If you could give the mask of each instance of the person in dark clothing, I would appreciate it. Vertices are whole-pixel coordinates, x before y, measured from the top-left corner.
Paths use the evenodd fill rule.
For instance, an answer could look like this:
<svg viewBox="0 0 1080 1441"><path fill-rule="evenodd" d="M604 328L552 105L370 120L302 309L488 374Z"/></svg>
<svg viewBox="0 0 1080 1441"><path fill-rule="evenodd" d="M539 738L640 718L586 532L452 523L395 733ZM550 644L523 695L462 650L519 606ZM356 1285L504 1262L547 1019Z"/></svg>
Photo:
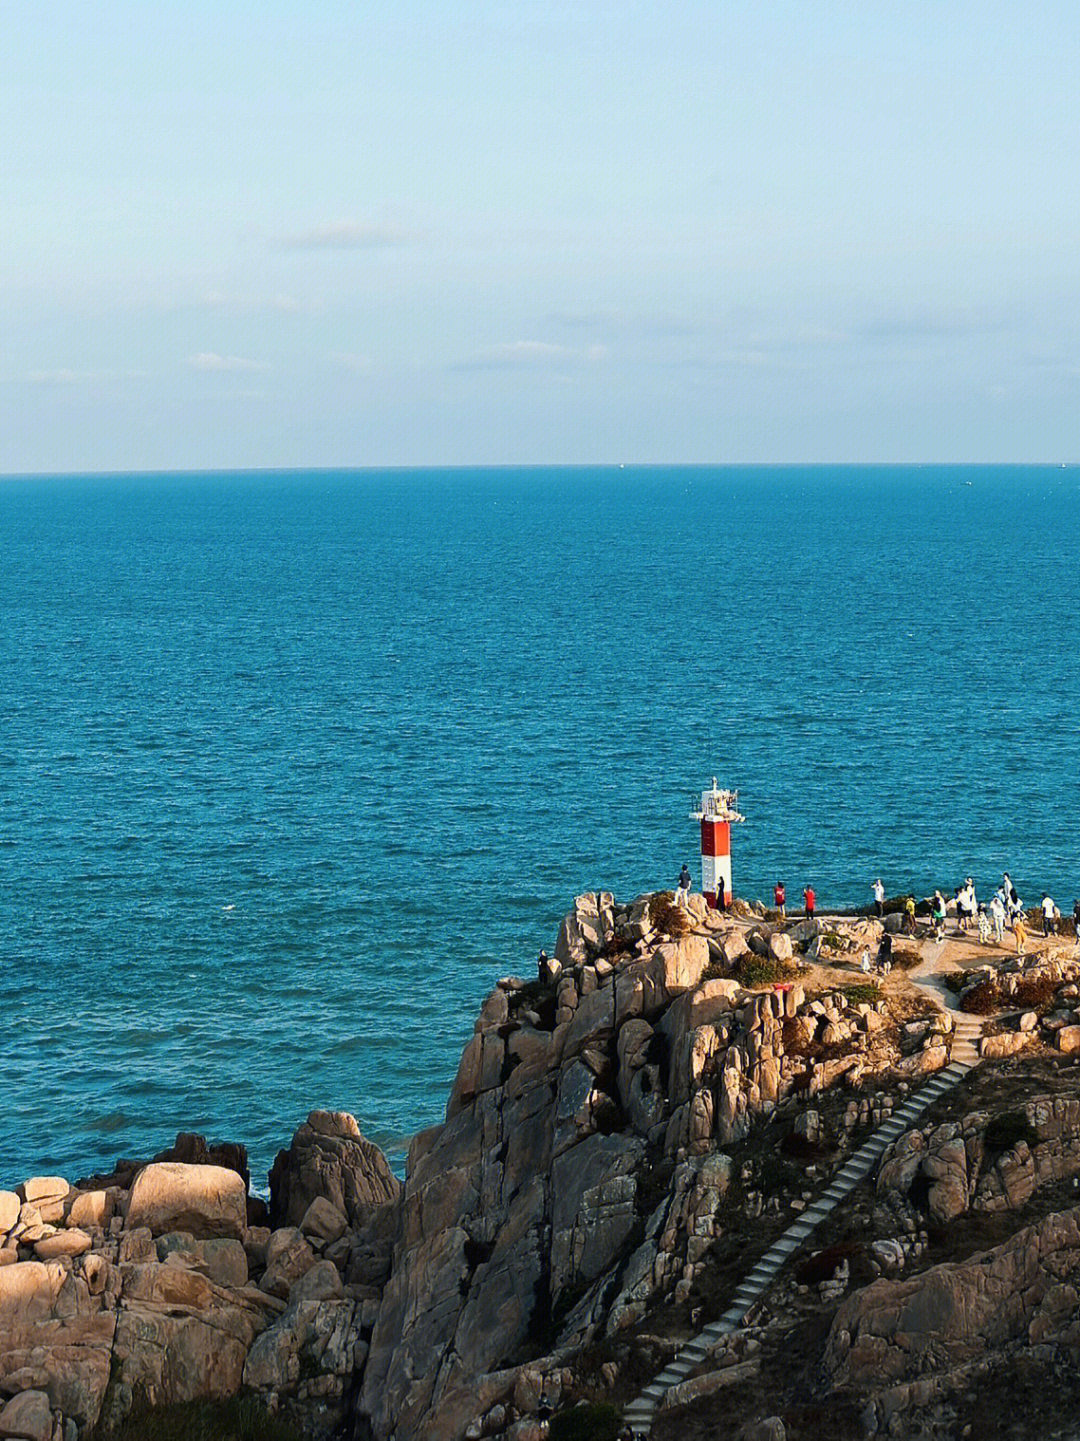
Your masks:
<svg viewBox="0 0 1080 1441"><path fill-rule="evenodd" d="M876 958L876 966L880 973L886 976L892 971L892 961L893 939L889 933L883 933Z"/></svg>
<svg viewBox="0 0 1080 1441"><path fill-rule="evenodd" d="M685 862L680 873L677 886L674 895L674 905L685 907L688 903L692 879L688 866Z"/></svg>

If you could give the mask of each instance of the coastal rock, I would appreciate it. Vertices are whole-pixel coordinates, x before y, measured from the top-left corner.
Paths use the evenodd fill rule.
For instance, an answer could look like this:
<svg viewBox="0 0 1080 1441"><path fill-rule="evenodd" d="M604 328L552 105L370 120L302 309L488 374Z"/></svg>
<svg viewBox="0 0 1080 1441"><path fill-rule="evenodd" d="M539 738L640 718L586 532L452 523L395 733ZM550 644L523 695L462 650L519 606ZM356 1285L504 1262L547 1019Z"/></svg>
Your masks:
<svg viewBox="0 0 1080 1441"><path fill-rule="evenodd" d="M71 1188L66 1179L55 1176L43 1176L27 1179L20 1188L24 1202L40 1206L43 1203L60 1200L67 1196Z"/></svg>
<svg viewBox="0 0 1080 1441"><path fill-rule="evenodd" d="M22 1203L19 1197L13 1192L0 1190L0 1235L7 1233L17 1224Z"/></svg>
<svg viewBox="0 0 1080 1441"><path fill-rule="evenodd" d="M832 1385L866 1390L934 1374L1025 1337L1073 1348L1080 1342L1077 1296L1080 1279L1080 1208L1053 1215L1019 1232L1002 1245L962 1262L939 1265L909 1280L878 1280L844 1301L834 1316L823 1363Z"/></svg>
<svg viewBox="0 0 1080 1441"><path fill-rule="evenodd" d="M51 1407L60 1410L84 1432L96 1425L110 1376L111 1351L116 1324L115 1294L101 1274L92 1288L89 1268L80 1275L67 1261L23 1261L0 1268L0 1392L37 1390L46 1394ZM74 1263L88 1268L93 1256Z"/></svg>
<svg viewBox="0 0 1080 1441"><path fill-rule="evenodd" d="M182 1132L177 1135L174 1145L145 1160L118 1160L113 1171L107 1175L97 1175L81 1179L76 1184L76 1189L82 1191L104 1190L129 1191L138 1172L153 1163L176 1162L188 1165L211 1165L234 1171L241 1177L246 1194L250 1185L246 1147L236 1143L208 1144L205 1138L199 1134Z"/></svg>
<svg viewBox="0 0 1080 1441"><path fill-rule="evenodd" d="M0 1411L0 1438L19 1438L23 1441L51 1441L53 1430L53 1421L49 1398L44 1392L36 1390L26 1390L9 1400Z"/></svg>
<svg viewBox="0 0 1080 1441"><path fill-rule="evenodd" d="M247 1284L249 1271L246 1250L240 1241L222 1238L199 1240L185 1233L170 1233L156 1240L156 1257L164 1263L175 1257L174 1264L186 1264L198 1270L217 1285L228 1287L241 1287Z"/></svg>
<svg viewBox="0 0 1080 1441"><path fill-rule="evenodd" d="M355 1119L350 1114L314 1111L295 1133L290 1148L279 1152L270 1173L270 1210L272 1227L299 1226L314 1199L322 1197L344 1215L351 1226L362 1226L377 1208L398 1198L400 1187L380 1149L362 1137Z"/></svg>
<svg viewBox="0 0 1080 1441"><path fill-rule="evenodd" d="M299 1226L300 1231L314 1244L323 1245L332 1243L341 1237L348 1228L348 1221L343 1212L324 1197L316 1196L304 1214Z"/></svg>
<svg viewBox="0 0 1080 1441"><path fill-rule="evenodd" d="M555 1160L552 1172L553 1192L551 1258L551 1294L556 1302L564 1291L595 1280L619 1252L634 1226L637 1173L646 1149L642 1141L614 1135L593 1135Z"/></svg>
<svg viewBox="0 0 1080 1441"><path fill-rule="evenodd" d="M204 1398L221 1399L236 1394L241 1385L245 1360L254 1339L274 1317L273 1303L255 1290L221 1288L197 1272L169 1263L146 1262L121 1266L124 1300L117 1317L111 1362L117 1381L113 1399L118 1413L108 1418L114 1423L128 1411L145 1406L172 1405Z"/></svg>
<svg viewBox="0 0 1080 1441"><path fill-rule="evenodd" d="M260 1283L261 1289L272 1295L287 1299L294 1284L316 1263L316 1255L298 1228L284 1227L272 1233L267 1248L267 1265Z"/></svg>
<svg viewBox="0 0 1080 1441"><path fill-rule="evenodd" d="M1074 1054L1080 1050L1080 1025L1068 1025L1060 1028L1056 1033L1055 1044L1058 1050L1065 1054Z"/></svg>
<svg viewBox="0 0 1080 1441"><path fill-rule="evenodd" d="M77 1228L70 1228L39 1240L34 1243L35 1254L39 1260L46 1261L64 1257L74 1258L83 1254L91 1249L92 1239L87 1233Z"/></svg>
<svg viewBox="0 0 1080 1441"><path fill-rule="evenodd" d="M155 1236L171 1231L186 1231L198 1237L226 1236L240 1239L246 1226L246 1188L237 1172L220 1167L165 1162L148 1165L134 1179L126 1220L127 1228L147 1227Z"/></svg>
<svg viewBox="0 0 1080 1441"><path fill-rule="evenodd" d="M678 940L665 943L658 947L650 959L645 971L645 979L652 984L654 1000L652 1008L660 1008L678 995L697 986L710 962L709 941L704 935L689 935Z"/></svg>
<svg viewBox="0 0 1080 1441"><path fill-rule="evenodd" d="M67 1199L66 1220L68 1226L106 1228L112 1216L112 1197L107 1190L98 1190L74 1192Z"/></svg>
<svg viewBox="0 0 1080 1441"><path fill-rule="evenodd" d="M256 1339L248 1355L243 1374L243 1385L274 1400L278 1406L291 1399L307 1401L304 1414L307 1430L327 1435L337 1432L345 1418L345 1401L348 1383L365 1359L367 1347L361 1336L360 1309L351 1299L325 1300L302 1299L291 1305L282 1317Z"/></svg>
<svg viewBox="0 0 1080 1441"><path fill-rule="evenodd" d="M784 963L791 961L793 957L793 948L791 940L788 935L780 931L776 931L769 937L768 946L768 955L777 962Z"/></svg>
<svg viewBox="0 0 1080 1441"><path fill-rule="evenodd" d="M1018 1031L1014 1032L1003 1032L999 1034L983 1036L980 1043L980 1055L987 1059L999 1059L1013 1055L1025 1049L1032 1038L1028 1033Z"/></svg>

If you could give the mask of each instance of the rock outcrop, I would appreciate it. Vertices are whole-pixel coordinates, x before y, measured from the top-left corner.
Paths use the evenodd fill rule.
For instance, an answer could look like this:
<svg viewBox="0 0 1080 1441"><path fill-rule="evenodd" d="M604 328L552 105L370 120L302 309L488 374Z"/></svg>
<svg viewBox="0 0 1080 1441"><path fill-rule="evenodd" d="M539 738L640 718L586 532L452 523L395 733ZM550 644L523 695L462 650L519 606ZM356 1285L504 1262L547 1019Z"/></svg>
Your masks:
<svg viewBox="0 0 1080 1441"><path fill-rule="evenodd" d="M925 1402L946 1385L954 1386L989 1355L1005 1353L1017 1346L1062 1347L1075 1356L1080 1348L1080 1211L1080 1207L1045 1219L1019 1232L1004 1244L960 1263L939 1265L910 1280L878 1280L842 1303L831 1326L823 1362L830 1384L876 1393L867 1419L872 1434L915 1401Z"/></svg>
<svg viewBox="0 0 1080 1441"><path fill-rule="evenodd" d="M129 1185L80 1190L59 1177L31 1177L15 1192L0 1192L0 1397L10 1397L0 1417L0 1435L75 1438L105 1433L134 1411L192 1401L230 1398L246 1388L262 1396L270 1408L288 1413L307 1437L330 1436L345 1424L358 1369L362 1365L388 1263L397 1184L376 1149L363 1142L353 1117L313 1114L286 1155L298 1157L296 1198L328 1153L335 1159L322 1170L330 1193L348 1203L350 1216L325 1195L312 1196L297 1227L265 1228L248 1226L246 1185L237 1169L173 1160L148 1164L131 1173ZM209 1154L202 1138L181 1138L177 1147L197 1156ZM321 1146L330 1124L330 1140L348 1141L348 1146ZM375 1179L365 1192L357 1177L369 1174Z"/></svg>
<svg viewBox="0 0 1080 1441"><path fill-rule="evenodd" d="M364 1139L354 1118L346 1113L313 1111L295 1134L289 1149L279 1152L270 1173L270 1219L272 1226L299 1225L314 1200L323 1198L343 1214L351 1227L362 1227L376 1209L397 1199L400 1187L380 1149Z"/></svg>

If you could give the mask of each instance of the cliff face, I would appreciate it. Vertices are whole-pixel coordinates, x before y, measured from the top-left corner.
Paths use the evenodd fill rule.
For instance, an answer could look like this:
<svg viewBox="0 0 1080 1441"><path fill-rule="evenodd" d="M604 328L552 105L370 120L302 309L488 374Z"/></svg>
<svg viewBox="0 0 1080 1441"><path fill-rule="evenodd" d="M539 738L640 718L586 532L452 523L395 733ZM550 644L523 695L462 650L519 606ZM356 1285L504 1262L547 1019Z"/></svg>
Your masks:
<svg viewBox="0 0 1080 1441"><path fill-rule="evenodd" d="M106 1434L143 1409L250 1391L301 1435L355 1441L544 1441L552 1414L581 1400L623 1405L729 1302L757 1259L817 1198L876 1127L888 1126L900 1100L949 1063L953 1018L901 973L921 957L916 944L882 987L862 974L857 957L880 936L875 921L769 924L746 910L730 918L655 895L621 907L601 892L579 897L539 981L502 980L487 998L462 1058L443 1124L414 1138L403 1188L348 1115L314 1112L273 1166L269 1216L248 1195L244 1151L184 1146L171 1157L71 1187L61 1178L35 1178L0 1198L0 1433L56 1441ZM1060 1388L1062 1366L1080 1358L1074 1320L1080 1276L1076 1213L1053 1217L1080 1177L1080 1105L1073 1073L1080 965L1070 950L961 977L956 988L1002 1010L982 1042L989 1061L918 1126L895 1121L873 1182L859 1185L817 1236L817 1252L793 1255L736 1334L697 1349L703 1367L666 1394L653 1436L689 1438L738 1419L749 1439L915 1433L945 1439L985 1346L1005 1365L1038 1370ZM1014 1284L1020 1299L995 1306Z"/></svg>
<svg viewBox="0 0 1080 1441"><path fill-rule="evenodd" d="M792 938L711 913L699 901L684 923L648 898L621 908L605 893L581 897L561 929L554 971L546 985L503 981L487 1000L464 1054L443 1125L416 1137L411 1150L391 1273L373 1334L360 1403L379 1441L452 1441L487 1412L514 1405L515 1387L542 1393L581 1347L635 1325L661 1297L687 1298L709 1244L719 1235L735 1162L722 1149L743 1140L785 1100L801 1104L842 1081L854 1084L866 1074L915 1078L947 1062L946 1026L933 1016L906 1032L890 1018L884 1000L850 999L835 991L810 1000L797 982L783 992L749 992L730 971L752 956L747 939L775 972L792 956ZM816 938L813 923L794 936L796 945Z"/></svg>

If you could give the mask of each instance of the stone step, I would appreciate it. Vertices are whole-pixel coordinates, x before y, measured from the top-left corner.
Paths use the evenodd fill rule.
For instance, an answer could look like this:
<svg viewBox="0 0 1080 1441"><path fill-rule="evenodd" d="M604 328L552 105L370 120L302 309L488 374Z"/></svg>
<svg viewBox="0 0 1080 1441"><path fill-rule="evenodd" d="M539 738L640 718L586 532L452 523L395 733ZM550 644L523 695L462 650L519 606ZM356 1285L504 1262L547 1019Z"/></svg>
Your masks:
<svg viewBox="0 0 1080 1441"><path fill-rule="evenodd" d="M951 1090L980 1062L977 1047L983 1031L983 1022L951 1011L953 1017L952 1052L949 1065L934 1075L900 1107L893 1111L847 1160L825 1189L755 1264L734 1293L732 1303L718 1319L708 1324L680 1350L677 1356L623 1412L624 1420L639 1437L647 1437L659 1403L669 1387L707 1359L709 1348L704 1338L718 1339L733 1332L790 1259L850 1192L871 1174L882 1154L904 1133L914 1127L928 1107Z"/></svg>
<svg viewBox="0 0 1080 1441"><path fill-rule="evenodd" d="M708 1355L709 1346L697 1338L680 1349L677 1359L681 1361L686 1361L695 1365L700 1363Z"/></svg>

